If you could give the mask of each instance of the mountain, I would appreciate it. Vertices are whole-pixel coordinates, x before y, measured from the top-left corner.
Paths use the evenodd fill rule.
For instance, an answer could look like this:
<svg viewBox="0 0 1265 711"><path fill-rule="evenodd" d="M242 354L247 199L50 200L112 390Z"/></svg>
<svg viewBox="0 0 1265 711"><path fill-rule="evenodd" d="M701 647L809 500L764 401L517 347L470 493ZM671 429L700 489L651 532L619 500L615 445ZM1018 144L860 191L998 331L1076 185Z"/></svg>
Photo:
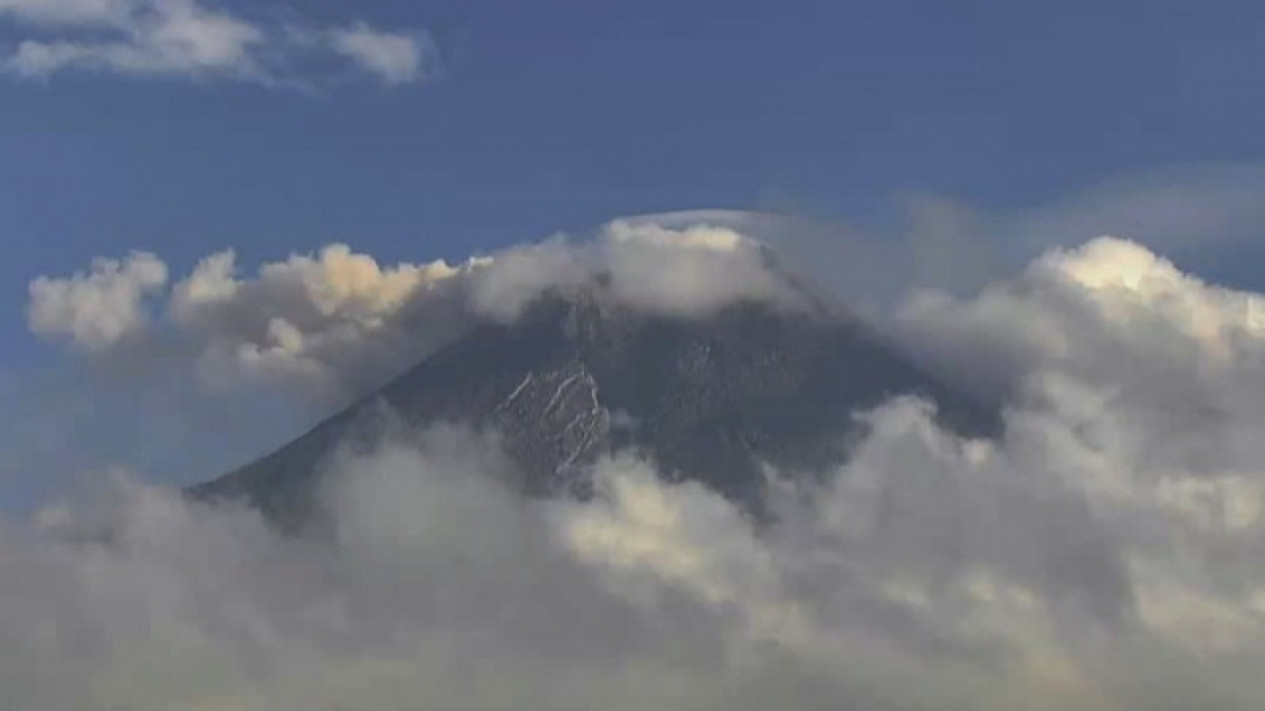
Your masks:
<svg viewBox="0 0 1265 711"><path fill-rule="evenodd" d="M831 315L825 308L787 309L755 302L735 304L707 318L678 318L638 312L592 292L546 295L511 325L482 324L384 387L267 456L190 491L199 498L243 497L275 518L293 521L309 508L322 461L339 445L369 444L384 431L382 403L410 428L438 422L458 422L497 429L510 458L520 467L528 493L549 494L565 489L584 494L587 483L584 466L603 453L632 446L653 457L667 476L693 478L740 502L757 508L764 480L760 462L803 470L846 457L847 433L858 434L854 413L898 394L919 394L933 400L945 425L970 434L988 433L996 426L996 412L929 375L855 319Z"/></svg>

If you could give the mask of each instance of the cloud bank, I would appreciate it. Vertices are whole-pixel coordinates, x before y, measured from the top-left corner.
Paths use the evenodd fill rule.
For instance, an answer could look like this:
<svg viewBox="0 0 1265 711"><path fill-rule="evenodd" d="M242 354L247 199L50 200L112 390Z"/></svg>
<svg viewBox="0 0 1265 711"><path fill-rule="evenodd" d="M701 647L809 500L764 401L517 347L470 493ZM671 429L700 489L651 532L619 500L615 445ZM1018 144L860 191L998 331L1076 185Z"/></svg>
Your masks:
<svg viewBox="0 0 1265 711"><path fill-rule="evenodd" d="M323 499L334 523L325 536L281 537L245 508L188 503L172 493L122 476L85 504L50 506L31 520L0 525L0 687L22 708L441 709L1054 709L1258 709L1265 701L1259 670L1265 657L1265 347L1265 296L1203 282L1135 241L1102 237L1072 249L1049 249L1019 273L966 296L933 290L912 295L892 316L893 333L929 365L1005 398L1005 431L994 441L965 440L939 428L927 403L901 398L862 415L870 424L849 461L806 476L770 471L770 522L760 523L696 482L667 482L652 463L625 452L596 463L594 499L529 500L516 495L514 466L500 453L495 434L451 428L389 433L374 451L342 454L329 462ZM742 298L790 299L758 243L730 227L631 223L613 223L591 244L554 239L457 264L382 265L343 246L289 258L243 276L230 252L210 257L170 287L155 258L138 255L32 288L31 328L75 344L96 359L176 340L193 362L240 382L273 383L280 372L309 384L372 370L373 356L447 337L475 319L512 320L541 291L605 283L614 298L688 319Z"/></svg>
<svg viewBox="0 0 1265 711"><path fill-rule="evenodd" d="M437 47L429 35L420 31L381 30L362 22L326 29L315 29L304 23L253 20L224 9L209 7L194 0L0 0L0 20L6 20L27 34L1 63L11 73L22 78L45 78L67 71L103 72L128 75L155 75L229 79L274 85L307 85L314 78L306 66L332 58L344 60L350 67L391 87L433 75L439 65Z"/></svg>
<svg viewBox="0 0 1265 711"><path fill-rule="evenodd" d="M614 222L590 242L570 242L563 236L450 265L445 262L385 265L340 243L262 266L252 275L242 276L231 250L208 256L167 289L165 264L152 255L136 255L121 265L116 260L98 259L91 270L64 277L41 277L31 284L27 323L35 334L58 339L97 359L125 353L128 361L188 362L209 391L269 385L306 399L319 411L367 392L480 321L509 323L546 291L598 290L617 301L643 310L685 318L704 316L739 300L759 300L793 307L799 297L792 285L769 268L765 251L757 242L727 228L698 225L678 229Z"/></svg>

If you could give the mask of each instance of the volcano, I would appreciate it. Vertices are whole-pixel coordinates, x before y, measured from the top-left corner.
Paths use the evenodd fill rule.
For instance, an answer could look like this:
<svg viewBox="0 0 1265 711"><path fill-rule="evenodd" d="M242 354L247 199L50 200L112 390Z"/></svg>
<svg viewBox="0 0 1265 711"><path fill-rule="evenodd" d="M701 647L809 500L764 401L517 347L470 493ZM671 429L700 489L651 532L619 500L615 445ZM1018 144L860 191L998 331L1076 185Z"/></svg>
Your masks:
<svg viewBox="0 0 1265 711"><path fill-rule="evenodd" d="M591 486L586 467L603 455L631 447L654 460L666 477L695 480L748 507L758 507L765 481L765 465L804 473L843 460L865 424L855 415L897 395L916 395L934 402L941 423L963 434L984 435L996 428L996 410L935 378L861 322L823 307L790 309L762 302L738 302L704 318L681 318L641 312L589 291L577 294L546 294L511 324L484 323L379 389L277 450L237 470L191 489L192 496L205 499L241 498L277 519L293 521L310 508L322 477L322 464L340 447L372 447L388 427L420 428L440 423L456 423L495 431L530 495L585 494Z"/></svg>

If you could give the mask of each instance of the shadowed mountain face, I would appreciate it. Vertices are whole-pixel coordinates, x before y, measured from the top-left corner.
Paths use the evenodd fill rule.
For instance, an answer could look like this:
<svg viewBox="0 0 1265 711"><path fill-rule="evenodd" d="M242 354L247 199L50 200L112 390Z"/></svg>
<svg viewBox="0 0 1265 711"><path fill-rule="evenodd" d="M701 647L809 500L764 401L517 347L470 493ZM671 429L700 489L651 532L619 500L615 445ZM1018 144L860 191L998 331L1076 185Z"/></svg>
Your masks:
<svg viewBox="0 0 1265 711"><path fill-rule="evenodd" d="M933 379L855 322L752 303L736 305L706 319L679 319L640 313L589 296L543 298L511 326L483 325L427 359L375 393L268 456L191 491L198 498L244 497L274 517L290 519L309 507L325 459L341 446L371 446L388 428L382 404L409 428L446 421L495 429L530 493L587 492L586 465L602 454L632 446L654 458L667 476L695 479L736 500L757 507L764 482L763 461L793 470L807 470L844 459L849 438L860 433L853 414L898 394L918 394L936 402L942 421L960 431L982 435L996 426L996 413Z"/></svg>

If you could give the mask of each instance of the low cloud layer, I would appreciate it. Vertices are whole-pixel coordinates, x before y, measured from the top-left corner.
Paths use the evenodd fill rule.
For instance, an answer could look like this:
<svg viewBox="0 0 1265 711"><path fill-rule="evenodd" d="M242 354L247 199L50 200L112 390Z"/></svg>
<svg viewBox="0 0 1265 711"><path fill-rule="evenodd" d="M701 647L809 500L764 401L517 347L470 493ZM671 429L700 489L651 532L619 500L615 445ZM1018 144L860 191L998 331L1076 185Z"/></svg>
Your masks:
<svg viewBox="0 0 1265 711"><path fill-rule="evenodd" d="M333 518L332 536L279 537L248 509L185 503L172 493L121 476L84 504L50 506L31 520L0 525L0 687L17 707L71 709L678 709L929 709L1250 710L1265 706L1265 448L1265 296L1206 283L1134 241L1101 237L1076 248L1049 250L1016 275L964 297L942 291L914 294L892 317L893 334L933 367L1006 399L1005 430L995 441L966 441L939 428L927 403L901 398L862 415L871 425L849 461L807 477L773 471L765 524L695 482L666 483L652 463L625 452L596 464L593 500L526 500L511 487L516 475L491 434L452 428L390 433L373 452L343 453L329 462L324 500ZM201 364L232 374L304 371L297 362L356 372L368 343L391 344L404 325L451 313L510 320L543 288L577 288L602 273L619 299L693 318L738 298L783 299L783 283L767 280L765 252L730 228L619 224L592 243L544 242L460 264L383 266L339 246L238 275L231 253L211 257L168 289L141 255L63 280L44 279L41 332L65 338L98 357L172 331ZM742 278L711 284L716 264Z"/></svg>
<svg viewBox="0 0 1265 711"><path fill-rule="evenodd" d="M603 294L632 307L683 318L704 316L739 300L750 299L793 305L799 296L785 279L770 269L760 244L727 228L696 225L678 229L614 222L591 242L576 243L560 237L451 265L441 261L417 264L381 265L371 257L336 243L312 255L297 254L244 275L231 251L210 255L167 289L165 264L152 255L136 255L123 262L99 258L90 270L64 277L42 277L31 283L28 323L35 334L60 341L95 358L107 358L124 349L128 360L188 361L208 390L272 386L308 399L318 411L365 393L480 321L509 323L547 290L572 292L604 282Z"/></svg>
<svg viewBox="0 0 1265 711"><path fill-rule="evenodd" d="M313 79L309 66L333 58L342 59L350 67L387 85L400 85L433 74L438 66L438 51L426 32L377 29L361 21L333 28L317 28L293 21L281 23L253 19L192 0L0 0L0 20L9 22L25 34L0 65L21 78L45 78L67 71L230 79L274 85L309 86Z"/></svg>

